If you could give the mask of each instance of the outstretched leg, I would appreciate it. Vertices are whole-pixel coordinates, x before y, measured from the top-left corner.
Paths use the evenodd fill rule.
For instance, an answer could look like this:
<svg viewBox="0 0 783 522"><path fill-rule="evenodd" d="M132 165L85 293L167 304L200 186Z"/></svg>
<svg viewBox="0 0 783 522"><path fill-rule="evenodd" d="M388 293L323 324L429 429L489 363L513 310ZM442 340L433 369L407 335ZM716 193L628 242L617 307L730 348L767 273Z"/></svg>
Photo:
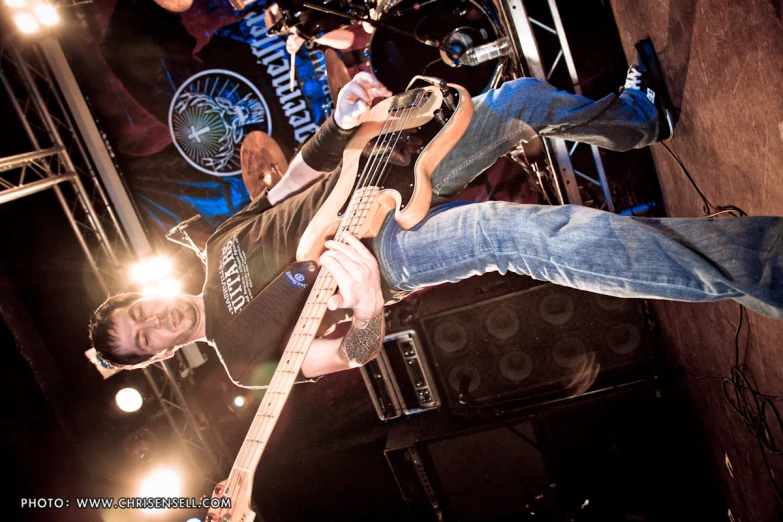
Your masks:
<svg viewBox="0 0 783 522"><path fill-rule="evenodd" d="M627 88L619 97L613 94L597 101L558 90L544 82L529 78L521 78L507 83L474 99L475 112L467 131L433 173L433 192L443 196L454 195L521 141L531 140L541 133L558 133L559 138L587 143L614 150L625 150L646 146L654 142L658 128L654 105L639 91Z"/></svg>
<svg viewBox="0 0 783 522"><path fill-rule="evenodd" d="M630 67L624 88L619 96L613 94L596 101L560 90L542 81L526 78L505 83L499 88L474 98L475 113L466 133L433 174L433 192L441 196L450 196L459 192L472 180L518 143L532 139L537 135L555 137L620 151L647 146L654 142L670 138L673 130L673 110L652 43L647 39L636 44L638 62Z"/></svg>
<svg viewBox="0 0 783 522"><path fill-rule="evenodd" d="M575 205L555 206L524 205L502 202L464 204L456 202L439 208L411 230L403 230L392 220L373 244L383 276L394 288L410 291L445 282L451 282L492 271L503 273L510 271L578 289L621 297L652 298L688 301L709 301L733 299L760 313L783 319L783 217L751 217L716 219L696 218L659 219L627 217Z"/></svg>

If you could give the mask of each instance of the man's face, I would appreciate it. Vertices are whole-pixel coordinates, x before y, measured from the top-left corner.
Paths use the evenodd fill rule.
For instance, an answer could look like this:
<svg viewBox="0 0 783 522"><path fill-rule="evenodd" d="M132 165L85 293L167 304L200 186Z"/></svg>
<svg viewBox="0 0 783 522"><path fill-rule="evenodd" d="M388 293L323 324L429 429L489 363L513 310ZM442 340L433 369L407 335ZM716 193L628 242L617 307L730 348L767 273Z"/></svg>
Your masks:
<svg viewBox="0 0 783 522"><path fill-rule="evenodd" d="M197 323L198 311L190 296L173 296L171 297L143 297L124 307L116 309L111 316L115 326L114 332L120 344L119 353L160 355L164 358L171 356L177 347L186 343L193 339Z"/></svg>

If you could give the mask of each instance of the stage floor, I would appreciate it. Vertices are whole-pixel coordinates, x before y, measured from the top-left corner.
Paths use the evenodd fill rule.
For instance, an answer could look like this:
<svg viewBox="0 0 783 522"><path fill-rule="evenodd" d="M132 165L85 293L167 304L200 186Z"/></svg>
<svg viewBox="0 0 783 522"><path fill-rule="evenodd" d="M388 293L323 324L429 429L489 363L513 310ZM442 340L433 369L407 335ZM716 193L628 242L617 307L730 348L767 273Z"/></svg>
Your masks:
<svg viewBox="0 0 783 522"><path fill-rule="evenodd" d="M780 94L783 81L783 4L778 0L738 3L715 0L691 0L640 2L633 0L613 0L612 5L623 46L630 60L635 41L649 36L655 44L673 101L682 110L674 139L668 143L710 201L716 205L736 205L752 215L783 215L783 98ZM736 521L770 521L783 519L783 506L779 503L764 466L758 443L725 399L718 381L687 376L680 378L682 398L697 417L702 430L706 457L714 471L715 482ZM660 324L663 349L670 364L681 365L692 374L729 377L735 356L735 339L740 307L732 302L709 304L653 302L653 309ZM783 396L783 323L749 312L750 336L746 345L746 329L740 337L741 353L761 393ZM695 217L704 215L701 201L678 164L660 143L651 147L668 216ZM766 454L778 477L783 477L783 459L770 453ZM730 461L734 476L727 467L726 458Z"/></svg>

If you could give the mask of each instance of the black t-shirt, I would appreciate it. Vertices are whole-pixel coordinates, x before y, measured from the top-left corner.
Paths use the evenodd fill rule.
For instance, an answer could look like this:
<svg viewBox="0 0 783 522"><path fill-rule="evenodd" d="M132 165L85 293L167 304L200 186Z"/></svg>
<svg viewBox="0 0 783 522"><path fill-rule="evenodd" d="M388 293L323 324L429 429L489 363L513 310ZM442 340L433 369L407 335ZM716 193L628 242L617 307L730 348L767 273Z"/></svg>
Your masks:
<svg viewBox="0 0 783 522"><path fill-rule="evenodd" d="M342 157L342 150L353 132L340 129L331 117L301 150L302 157L312 168L324 171L335 169L331 174L273 207L269 203L266 192L261 195L246 208L225 221L208 240L206 247L207 265L204 290L206 338L213 343L220 338L227 325L246 307L248 303L296 261L296 253L301 237L318 210L327 200L340 176L339 164ZM270 343L265 347L255 340L264 335L264 324L258 324L258 333L243 326L250 336L232 346L216 346L231 379L240 384L256 386L266 384L271 377L276 363L285 347ZM318 335L346 316L345 311L327 312ZM383 278L380 284L387 302L399 300L406 294L391 289ZM372 250L372 241L366 238L365 243Z"/></svg>
<svg viewBox="0 0 783 522"><path fill-rule="evenodd" d="M328 197L340 175L337 171L272 208L264 192L243 210L225 221L208 240L206 247L207 263L204 291L206 338L213 343L227 324L258 294L296 259L296 252L301 236L317 211ZM231 379L244 385L262 385L268 382L277 360L286 346L281 346L273 351L260 351L252 345L246 346L217 346ZM263 336L263 325L259 325L259 336Z"/></svg>

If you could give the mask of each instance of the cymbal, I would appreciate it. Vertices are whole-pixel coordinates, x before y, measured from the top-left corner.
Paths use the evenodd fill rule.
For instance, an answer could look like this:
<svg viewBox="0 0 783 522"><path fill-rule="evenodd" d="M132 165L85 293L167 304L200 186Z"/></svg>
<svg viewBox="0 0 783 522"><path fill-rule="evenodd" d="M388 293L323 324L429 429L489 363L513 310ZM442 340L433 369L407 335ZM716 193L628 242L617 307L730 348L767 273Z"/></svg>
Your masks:
<svg viewBox="0 0 783 522"><path fill-rule="evenodd" d="M261 131L253 131L245 137L242 143L240 153L240 162L243 180L252 199L256 198L264 189L273 187L282 177L288 169L288 163L283 152L272 137Z"/></svg>
<svg viewBox="0 0 783 522"><path fill-rule="evenodd" d="M186 11L192 6L193 0L155 0L156 3L168 11L177 13Z"/></svg>
<svg viewBox="0 0 783 522"><path fill-rule="evenodd" d="M335 50L329 48L324 52L326 65L327 79L328 86L334 102L336 105L337 96L341 88L345 85L350 82L352 78L347 68L340 57Z"/></svg>

